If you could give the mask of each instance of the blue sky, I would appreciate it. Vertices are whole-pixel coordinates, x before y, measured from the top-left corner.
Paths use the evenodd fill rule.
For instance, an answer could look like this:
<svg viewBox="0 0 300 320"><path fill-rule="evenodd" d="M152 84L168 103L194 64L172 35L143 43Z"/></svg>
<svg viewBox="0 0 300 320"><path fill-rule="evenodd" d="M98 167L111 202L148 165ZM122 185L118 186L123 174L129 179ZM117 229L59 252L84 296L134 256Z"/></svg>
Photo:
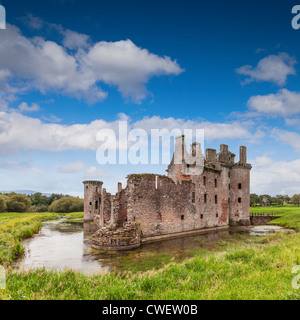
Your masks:
<svg viewBox="0 0 300 320"><path fill-rule="evenodd" d="M37 0L25 1L0 1L6 9L7 29L0 32L0 190L15 190L26 189L82 195L82 179L102 179L109 191L115 192L118 180L125 183L127 174L135 172L148 172L163 173L166 165L99 165L96 160L96 131L105 127L116 128L119 119L128 119L131 128L139 127L149 130L156 128L205 128L205 147L219 148L220 143L229 144L230 150L238 154L239 144L248 146L248 160L252 163L251 192L275 194L281 193L292 194L300 192L300 91L299 87L300 31L291 27L291 11L296 1L196 1L109 1L53 0L46 3Z"/></svg>

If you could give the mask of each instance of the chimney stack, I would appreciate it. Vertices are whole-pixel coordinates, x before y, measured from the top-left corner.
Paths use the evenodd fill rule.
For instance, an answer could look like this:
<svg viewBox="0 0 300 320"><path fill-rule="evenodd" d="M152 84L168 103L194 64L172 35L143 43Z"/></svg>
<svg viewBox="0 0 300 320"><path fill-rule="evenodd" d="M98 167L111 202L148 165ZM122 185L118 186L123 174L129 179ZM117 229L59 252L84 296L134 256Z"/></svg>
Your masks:
<svg viewBox="0 0 300 320"><path fill-rule="evenodd" d="M244 146L240 146L240 158L239 163L244 164L248 163L247 162L247 148Z"/></svg>

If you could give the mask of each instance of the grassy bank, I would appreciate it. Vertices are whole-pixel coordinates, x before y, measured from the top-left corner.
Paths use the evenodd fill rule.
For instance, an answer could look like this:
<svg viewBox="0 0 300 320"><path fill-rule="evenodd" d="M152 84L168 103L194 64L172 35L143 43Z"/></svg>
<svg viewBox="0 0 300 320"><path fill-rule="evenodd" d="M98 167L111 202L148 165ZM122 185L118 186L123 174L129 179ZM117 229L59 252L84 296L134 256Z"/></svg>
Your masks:
<svg viewBox="0 0 300 320"><path fill-rule="evenodd" d="M281 217L277 219L270 222L271 224L275 224L294 229L298 231L300 231L300 207L292 206L280 206L276 207L259 207L251 208L250 211L252 213L273 213L278 216L280 216Z"/></svg>
<svg viewBox="0 0 300 320"><path fill-rule="evenodd" d="M56 213L15 213L11 212L9 213L0 213L0 264L6 267L10 265L12 261L13 261L21 255L23 254L24 249L22 245L21 241L32 236L34 234L38 232L41 227L43 222L60 218L61 215ZM64 214L68 221L75 219L79 219L83 218L83 212L74 212L76 213Z"/></svg>
<svg viewBox="0 0 300 320"><path fill-rule="evenodd" d="M142 272L122 272L115 274L89 276L71 271L58 272L41 269L28 272L16 272L8 269L7 278L7 289L0 291L0 299L296 299L300 299L300 291L292 288L292 279L296 276L291 272L294 265L300 265L300 234L296 233L280 234L264 237L255 237L250 241L246 238L236 239L240 241L229 242L219 246L216 251L205 254L202 250L200 255L180 262L172 262L165 265L161 269ZM280 223L299 230L300 216L300 208L291 207L285 208L278 208L282 217Z"/></svg>
<svg viewBox="0 0 300 320"><path fill-rule="evenodd" d="M57 219L59 218L59 215L54 213L13 213L0 213L0 265L7 266L14 260L22 254L24 249L22 245L21 241L31 236L35 233L37 233L41 226L43 221Z"/></svg>

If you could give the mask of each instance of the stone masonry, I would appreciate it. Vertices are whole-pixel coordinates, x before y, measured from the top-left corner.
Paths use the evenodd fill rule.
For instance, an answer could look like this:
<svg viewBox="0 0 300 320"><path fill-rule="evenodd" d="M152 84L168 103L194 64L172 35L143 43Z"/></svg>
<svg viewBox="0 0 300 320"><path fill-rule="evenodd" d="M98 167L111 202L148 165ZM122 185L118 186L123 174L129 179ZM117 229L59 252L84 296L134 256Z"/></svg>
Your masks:
<svg viewBox="0 0 300 320"><path fill-rule="evenodd" d="M246 147L241 146L239 161L235 163L235 155L229 151L227 145L221 145L219 154L215 149L206 149L206 156L202 154L200 144L196 143L192 144L190 153L187 153L184 136L176 137L175 148L173 158L166 171L169 175L141 174L132 174L127 177L127 186L123 189L121 183L118 184L118 191L116 195L109 194L102 187L102 181L84 181L85 198L84 217L85 221L94 221L100 229L94 236L93 247L100 249L129 249L138 246L138 242L161 237L181 235L193 231L202 230L206 228L225 227L231 225L250 225L250 175L251 165L247 164ZM199 171L194 171L196 166L195 159L201 160Z"/></svg>

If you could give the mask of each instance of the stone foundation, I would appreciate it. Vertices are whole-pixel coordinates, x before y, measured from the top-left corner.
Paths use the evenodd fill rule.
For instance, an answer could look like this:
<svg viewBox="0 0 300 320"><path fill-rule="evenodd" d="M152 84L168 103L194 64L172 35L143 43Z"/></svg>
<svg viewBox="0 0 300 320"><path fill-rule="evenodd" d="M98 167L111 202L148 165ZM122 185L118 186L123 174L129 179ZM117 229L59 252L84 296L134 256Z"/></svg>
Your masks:
<svg viewBox="0 0 300 320"><path fill-rule="evenodd" d="M280 216L252 216L250 217L251 225L264 225L268 223L266 222L272 221L272 220L280 218Z"/></svg>
<svg viewBox="0 0 300 320"><path fill-rule="evenodd" d="M116 227L116 225L112 225L99 229L93 237L92 242L92 247L96 249L103 250L128 250L136 248L140 246L141 242L141 233L139 225L135 223L124 223L123 227Z"/></svg>

